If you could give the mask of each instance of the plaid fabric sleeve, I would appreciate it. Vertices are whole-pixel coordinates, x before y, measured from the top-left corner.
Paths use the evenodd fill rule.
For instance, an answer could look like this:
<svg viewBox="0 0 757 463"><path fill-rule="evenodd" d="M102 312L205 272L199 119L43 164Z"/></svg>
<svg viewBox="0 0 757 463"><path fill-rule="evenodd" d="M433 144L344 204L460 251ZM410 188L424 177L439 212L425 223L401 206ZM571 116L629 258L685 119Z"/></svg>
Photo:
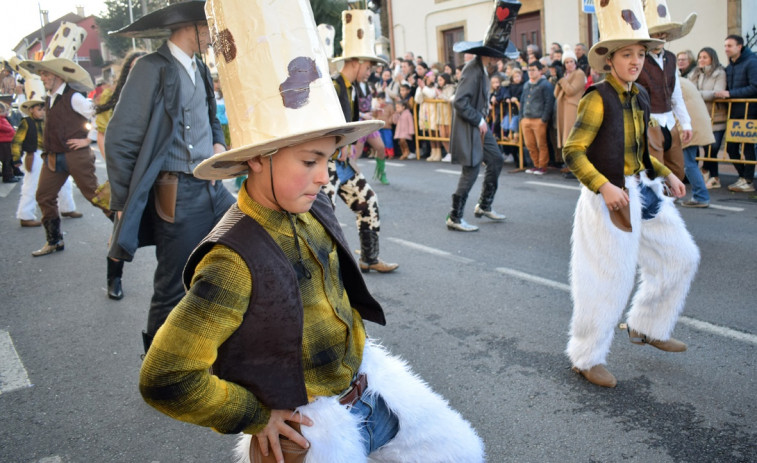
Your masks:
<svg viewBox="0 0 757 463"><path fill-rule="evenodd" d="M563 149L563 156L567 165L580 182L592 191L596 193L603 184L609 181L604 175L599 172L589 160L585 152L595 138L604 118L604 108L601 95L596 90L582 98L579 103L577 120Z"/></svg>
<svg viewBox="0 0 757 463"><path fill-rule="evenodd" d="M253 434L262 431L270 417L270 410L263 406L251 392L239 385L225 381L210 373L210 367L215 362L218 347L239 327L248 306L251 287L251 278L248 268L240 256L225 246L216 245L199 263L187 294L172 311L164 324L157 333L143 363L140 374L140 391L145 401L160 411L178 420L212 428L221 433L237 433L242 431Z"/></svg>
<svg viewBox="0 0 757 463"><path fill-rule="evenodd" d="M21 157L22 151L22 145L26 137L28 129L27 119L22 119L11 142L11 148L12 158L14 163L19 161Z"/></svg>

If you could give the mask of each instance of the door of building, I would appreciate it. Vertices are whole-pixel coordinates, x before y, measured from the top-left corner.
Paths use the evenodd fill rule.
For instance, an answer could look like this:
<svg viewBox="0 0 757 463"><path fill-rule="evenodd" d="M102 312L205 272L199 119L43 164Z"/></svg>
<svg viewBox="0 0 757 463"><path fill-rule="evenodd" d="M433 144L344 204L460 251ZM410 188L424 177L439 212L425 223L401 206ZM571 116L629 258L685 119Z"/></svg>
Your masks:
<svg viewBox="0 0 757 463"><path fill-rule="evenodd" d="M456 54L453 50L454 43L464 40L465 35L463 27L456 27L442 31L443 41L443 64L450 63L455 67L460 64L463 64L463 58L462 54Z"/></svg>
<svg viewBox="0 0 757 463"><path fill-rule="evenodd" d="M511 33L511 39L519 50L525 51L526 46L533 43L539 46L543 53L542 43L541 22L540 12L535 12L518 16Z"/></svg>

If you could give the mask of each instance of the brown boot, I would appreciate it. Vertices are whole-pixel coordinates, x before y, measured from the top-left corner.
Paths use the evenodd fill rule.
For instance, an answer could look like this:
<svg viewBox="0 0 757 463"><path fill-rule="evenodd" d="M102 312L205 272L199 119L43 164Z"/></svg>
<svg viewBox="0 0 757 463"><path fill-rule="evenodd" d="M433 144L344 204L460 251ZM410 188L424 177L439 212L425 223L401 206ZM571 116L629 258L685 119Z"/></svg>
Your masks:
<svg viewBox="0 0 757 463"><path fill-rule="evenodd" d="M377 260L374 264L369 264L360 260L359 263L360 268L363 273L368 273L371 269L380 273L388 273L393 271L398 268L399 264L393 263L387 263L380 259Z"/></svg>
<svg viewBox="0 0 757 463"><path fill-rule="evenodd" d="M604 387L612 388L617 385L617 380L603 365L599 364L587 370L581 370L574 366L572 370L582 375L590 382L596 385Z"/></svg>
<svg viewBox="0 0 757 463"><path fill-rule="evenodd" d="M71 211L69 212L62 212L61 215L62 217L73 218L82 218L83 216L82 212L76 211Z"/></svg>
<svg viewBox="0 0 757 463"><path fill-rule="evenodd" d="M361 257L359 261L359 267L363 273L368 273L371 269L380 273L388 273L398 269L398 264L392 263L387 263L383 261L378 257L379 251L379 240L377 232L371 230L359 231L361 246Z"/></svg>
<svg viewBox="0 0 757 463"><path fill-rule="evenodd" d="M39 227L43 224L41 222L33 219L30 220L20 219L20 223L21 227Z"/></svg>
<svg viewBox="0 0 757 463"><path fill-rule="evenodd" d="M55 252L64 250L64 246L63 237L60 228L61 219L57 217L55 219L43 220L43 224L45 228L46 236L46 244L39 250L32 252L33 257L37 257L47 255Z"/></svg>
<svg viewBox="0 0 757 463"><path fill-rule="evenodd" d="M406 160L408 157L410 153L409 147L406 140L402 139L398 139L402 155L399 158L399 160Z"/></svg>
<svg viewBox="0 0 757 463"><path fill-rule="evenodd" d="M629 328L627 328L628 330L630 342L640 345L648 344L658 349L668 352L683 352L687 350L687 345L681 341L671 337L671 338L665 341L649 339L647 336Z"/></svg>

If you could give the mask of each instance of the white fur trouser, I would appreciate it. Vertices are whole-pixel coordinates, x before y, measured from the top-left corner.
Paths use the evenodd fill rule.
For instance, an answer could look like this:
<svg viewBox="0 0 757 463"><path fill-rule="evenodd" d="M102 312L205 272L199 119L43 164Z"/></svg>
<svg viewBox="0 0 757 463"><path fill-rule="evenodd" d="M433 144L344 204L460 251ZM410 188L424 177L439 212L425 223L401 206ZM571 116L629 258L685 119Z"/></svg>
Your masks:
<svg viewBox="0 0 757 463"><path fill-rule="evenodd" d="M583 187L576 207L572 237L570 280L574 307L570 328L570 338L566 351L573 365L580 369L588 369L597 364L604 364L612 341L614 330L626 306L633 287L637 266L639 274L639 284L626 320L629 327L655 340L669 340L682 309L699 262L699 251L671 199L661 195L662 185L660 178L651 182L643 173L640 180L627 176L625 183L629 193L632 232L622 232L611 223L608 210L602 196ZM663 199L659 211L654 218L646 220L641 219L641 202L638 185L641 180Z"/></svg>
<svg viewBox="0 0 757 463"><path fill-rule="evenodd" d="M37 150L33 155L34 159L31 172L26 170L26 164L22 162L22 168L25 174L23 178L20 197L16 215L16 218L22 220L36 220L36 212L37 206L36 197L36 192L40 174L44 162L41 157L41 151ZM70 176L59 192L58 197L59 208L62 213L75 211L76 208L73 196L72 185L72 180ZM30 155L27 152L26 156Z"/></svg>
<svg viewBox="0 0 757 463"><path fill-rule="evenodd" d="M440 396L432 391L424 381L414 374L403 360L391 355L383 347L368 340L365 345L360 372L367 374L368 386L366 394L379 394L399 419L399 431L393 439L366 457L359 430L360 418L351 414L348 407L339 404L336 397L321 397L295 410L312 419L313 427L301 426L302 434L310 444L305 463L387 463L391 462L416 463L482 463L484 459L484 444L470 424ZM249 463L249 449L251 436L242 434L235 450L238 463Z"/></svg>

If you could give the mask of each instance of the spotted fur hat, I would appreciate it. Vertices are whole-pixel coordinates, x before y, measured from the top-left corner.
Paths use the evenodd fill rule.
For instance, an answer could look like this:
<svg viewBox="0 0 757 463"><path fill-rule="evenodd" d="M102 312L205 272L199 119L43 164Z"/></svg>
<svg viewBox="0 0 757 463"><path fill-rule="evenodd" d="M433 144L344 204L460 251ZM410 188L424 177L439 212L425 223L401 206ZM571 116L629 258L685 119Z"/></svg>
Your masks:
<svg viewBox="0 0 757 463"><path fill-rule="evenodd" d="M328 59L319 38L309 0L207 0L206 13L214 47L218 72L225 99L231 139L233 149L213 156L200 164L193 172L196 177L206 179L225 179L248 174L247 161L258 156L272 155L279 149L323 137L337 136L337 148L348 144L383 127L383 121L346 122L332 81L328 72ZM250 17L265 18L265 21L250 21Z"/></svg>
<svg viewBox="0 0 757 463"><path fill-rule="evenodd" d="M30 60L21 61L18 66L38 75L40 71L47 71L60 77L68 84L77 91L88 92L94 89L94 84L89 73L73 60L87 35L86 30L74 23L63 21L53 37L40 61Z"/></svg>
<svg viewBox="0 0 757 463"><path fill-rule="evenodd" d="M650 49L665 42L650 38L641 0L596 0L595 8L599 30L601 40L592 46L588 55L588 60L591 68L601 73L607 73L611 70L606 60L613 52L629 45L638 44Z"/></svg>
<svg viewBox="0 0 757 463"><path fill-rule="evenodd" d="M692 29L697 18L697 14L693 12L681 23L672 21L669 8L666 0L644 0L644 7L649 34L666 33L667 35L666 41L669 42L686 36Z"/></svg>
<svg viewBox="0 0 757 463"><path fill-rule="evenodd" d="M342 47L342 56L333 58L334 63L350 59L357 59L379 63L388 64L388 62L376 54L375 49L375 27L373 21L373 12L369 10L347 10L342 12L342 31L343 39L341 43Z"/></svg>

